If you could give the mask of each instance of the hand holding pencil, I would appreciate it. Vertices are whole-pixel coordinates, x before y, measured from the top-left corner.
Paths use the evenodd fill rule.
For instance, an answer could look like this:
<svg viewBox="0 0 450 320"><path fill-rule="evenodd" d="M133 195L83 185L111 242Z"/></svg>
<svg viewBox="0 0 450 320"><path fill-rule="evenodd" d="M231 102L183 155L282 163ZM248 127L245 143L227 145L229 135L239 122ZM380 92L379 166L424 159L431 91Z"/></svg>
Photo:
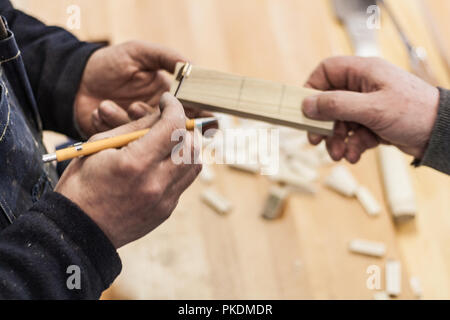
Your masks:
<svg viewBox="0 0 450 320"><path fill-rule="evenodd" d="M144 129L138 131L96 141L76 144L74 146L59 150L54 153L44 155L42 160L46 163L56 161L60 162L76 158L82 156L88 156L107 149L118 148L128 145L129 143L145 136L151 129ZM217 121L217 118L211 117L210 118L192 119L186 120L186 130L193 130L196 128L201 128Z"/></svg>
<svg viewBox="0 0 450 320"><path fill-rule="evenodd" d="M200 152L194 142L194 134L188 131L181 142L170 140L174 131L186 129L186 116L183 108L179 101L169 94L164 94L161 100L161 110L131 123L93 137L93 142L150 128L147 134L122 148L111 148L87 157L73 159L54 190L78 205L104 232L117 249L118 248L147 234L167 219L177 205L180 196L189 185L195 180L202 168L201 164L193 163L176 164L171 157L173 148L182 144L182 149L190 151L192 158Z"/></svg>
<svg viewBox="0 0 450 320"><path fill-rule="evenodd" d="M43 162L45 163L57 161L59 162L69 160L77 157L90 155L108 149L115 148L119 148L127 145L131 142L143 137L151 130L149 128L126 134L84 144L82 143L78 143L71 147L56 151L55 153L47 154L43 156ZM213 123L217 122L217 118L211 117L200 119L186 120L186 130L193 130L196 128L202 128L203 126L207 126ZM179 83L174 95L176 96L183 83L184 78L189 74L191 66L189 63L186 63L177 76Z"/></svg>

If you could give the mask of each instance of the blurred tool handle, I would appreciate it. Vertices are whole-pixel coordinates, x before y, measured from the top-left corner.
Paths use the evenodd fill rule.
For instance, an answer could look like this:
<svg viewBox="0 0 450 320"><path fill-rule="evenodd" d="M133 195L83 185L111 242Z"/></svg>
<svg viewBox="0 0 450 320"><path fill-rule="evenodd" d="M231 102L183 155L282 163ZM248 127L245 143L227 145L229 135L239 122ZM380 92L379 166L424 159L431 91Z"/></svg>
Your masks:
<svg viewBox="0 0 450 320"><path fill-rule="evenodd" d="M448 46L445 46L446 40L445 40L441 31L438 27L435 18L430 10L429 4L422 0L420 3L420 7L422 12L427 23L433 38L434 38L434 42L438 49L440 56L442 60L445 65L448 75L450 75L450 50L447 50Z"/></svg>
<svg viewBox="0 0 450 320"><path fill-rule="evenodd" d="M345 28L349 36L356 55L366 57L375 56L379 56L380 54L378 47L376 30L367 27L367 9L369 6L376 5L376 0L332 0L332 4L336 17Z"/></svg>
<svg viewBox="0 0 450 320"><path fill-rule="evenodd" d="M434 86L437 86L439 82L433 72L427 60L427 54L425 49L421 47L415 47L408 37L394 13L390 6L383 0L377 0L379 4L381 4L392 21L405 47L408 52L410 67L412 72L416 75L429 83Z"/></svg>
<svg viewBox="0 0 450 320"><path fill-rule="evenodd" d="M372 57L379 56L380 54L377 43L376 36L376 32L371 30L367 29L366 22L366 16L359 14L353 14L347 19L343 22L346 28L355 51L356 56L368 57Z"/></svg>

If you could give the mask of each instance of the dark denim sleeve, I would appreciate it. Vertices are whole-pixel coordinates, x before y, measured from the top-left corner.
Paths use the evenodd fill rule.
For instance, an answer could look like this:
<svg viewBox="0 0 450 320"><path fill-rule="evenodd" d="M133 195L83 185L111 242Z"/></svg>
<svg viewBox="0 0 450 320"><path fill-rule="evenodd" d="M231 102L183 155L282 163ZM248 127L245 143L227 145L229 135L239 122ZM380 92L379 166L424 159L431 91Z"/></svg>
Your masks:
<svg viewBox="0 0 450 320"><path fill-rule="evenodd" d="M73 111L73 106L76 94L78 90L85 66L91 54L100 47L99 45L82 42L62 28L45 26L42 22L13 8L9 1L0 0L0 12L7 20L10 28L14 33L22 54L27 72L37 103L43 121L44 129L57 131L78 139L79 134L75 126Z"/></svg>
<svg viewBox="0 0 450 320"><path fill-rule="evenodd" d="M422 160L416 160L414 164L417 166L422 165L430 167L447 174L450 175L450 91L445 89L439 88L440 94L440 98L438 115L432 133L427 149Z"/></svg>
<svg viewBox="0 0 450 320"><path fill-rule="evenodd" d="M11 225L2 231L0 235L0 299L98 299L103 291L109 287L121 269L121 263L114 247L98 226L73 203L58 193L49 193L28 212L22 215ZM69 266L74 266L79 269L80 281L80 289L69 289L78 284L73 276L77 273Z"/></svg>

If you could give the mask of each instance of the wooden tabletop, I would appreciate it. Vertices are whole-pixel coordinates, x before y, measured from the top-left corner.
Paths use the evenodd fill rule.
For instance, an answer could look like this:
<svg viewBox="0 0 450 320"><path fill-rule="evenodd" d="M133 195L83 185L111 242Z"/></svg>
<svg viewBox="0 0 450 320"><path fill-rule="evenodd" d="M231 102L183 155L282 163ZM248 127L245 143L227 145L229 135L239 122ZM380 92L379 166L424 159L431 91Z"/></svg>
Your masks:
<svg viewBox="0 0 450 320"><path fill-rule="evenodd" d="M348 200L322 187L317 195L296 194L291 197L282 219L272 222L261 220L260 213L271 182L265 178L235 171L223 166L215 166L218 176L212 185L233 203L234 209L228 216L220 216L200 202L199 195L206 185L198 180L185 194L171 219L147 237L120 250L123 261L123 272L105 297L139 299L267 299L372 299L374 292L367 288L367 268L372 265L380 266L384 288L384 262L387 257L402 261L402 298L413 298L409 285L409 277L416 276L421 280L425 298L450 299L450 178L427 168L410 169L420 211L414 222L403 226L395 226L384 203L381 216L374 218L367 215L357 201ZM115 0L79 1L21 0L18 4L50 23L66 25L68 4L80 5L82 17L81 29L73 31L85 40L108 40L114 43L137 39L160 43L175 48L196 64L213 69L297 85L302 85L316 65L323 59L332 55L351 54L351 47L345 32L335 19L329 1L289 0L164 0ZM450 79L444 62L450 55L450 38L445 34L449 28L450 4L445 0L390 0L391 5L414 43L427 49L431 66L442 87L450 87ZM390 19L383 15L379 39L385 58L408 69L407 55ZM366 154L358 165L348 166L360 182L368 187L381 202L384 197L376 156L373 151ZM376 259L348 253L348 242L355 238L383 241L388 246L386 258ZM441 58L439 48L447 52L447 58ZM431 32L430 21L439 32ZM325 177L329 169L324 169L321 176Z"/></svg>

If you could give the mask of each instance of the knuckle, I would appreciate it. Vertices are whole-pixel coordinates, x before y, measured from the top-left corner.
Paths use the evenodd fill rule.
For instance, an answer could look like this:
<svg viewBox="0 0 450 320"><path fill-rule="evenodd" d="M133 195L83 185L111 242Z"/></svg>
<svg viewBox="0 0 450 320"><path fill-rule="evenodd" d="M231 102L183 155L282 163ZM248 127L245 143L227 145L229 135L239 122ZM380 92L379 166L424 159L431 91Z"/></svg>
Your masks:
<svg viewBox="0 0 450 320"><path fill-rule="evenodd" d="M339 99L337 95L329 95L324 99L324 103L319 103L319 111L325 112L335 110L339 107Z"/></svg>
<svg viewBox="0 0 450 320"><path fill-rule="evenodd" d="M150 199L153 202L159 202L163 196L164 192L164 190L162 186L159 182L155 181L146 189L145 193L146 197Z"/></svg>
<svg viewBox="0 0 450 320"><path fill-rule="evenodd" d="M138 50L142 47L143 43L142 41L138 40L129 40L120 45L124 48L132 48L136 50Z"/></svg>
<svg viewBox="0 0 450 320"><path fill-rule="evenodd" d="M127 74L134 75L139 72L139 68L137 66L130 64L128 64L122 67L126 72Z"/></svg>
<svg viewBox="0 0 450 320"><path fill-rule="evenodd" d="M119 174L129 176L134 176L140 173L142 169L140 163L136 161L135 161L129 157L121 157L119 161L118 160L117 170Z"/></svg>

